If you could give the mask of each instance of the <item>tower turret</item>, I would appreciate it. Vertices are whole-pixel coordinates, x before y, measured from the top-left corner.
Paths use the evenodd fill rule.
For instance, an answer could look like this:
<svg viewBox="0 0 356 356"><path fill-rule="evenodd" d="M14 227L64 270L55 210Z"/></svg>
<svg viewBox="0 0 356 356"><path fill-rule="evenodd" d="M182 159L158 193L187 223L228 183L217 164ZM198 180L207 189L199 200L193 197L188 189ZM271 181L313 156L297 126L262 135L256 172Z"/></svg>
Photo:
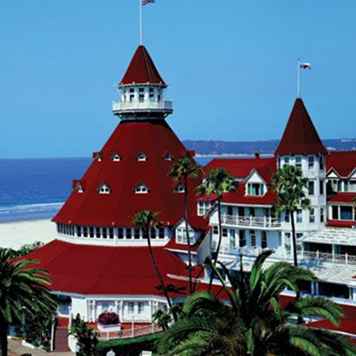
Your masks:
<svg viewBox="0 0 356 356"><path fill-rule="evenodd" d="M310 209L298 212L296 218L298 237L302 237L304 233L320 230L325 225L326 219L326 195L325 172L325 166L327 151L322 142L306 108L302 99L298 97L295 102L286 127L281 140L275 152L279 169L285 165L293 165L300 169L304 177L308 179L308 187L307 195L310 200ZM285 241L290 241L290 223L287 218L282 224Z"/></svg>
<svg viewBox="0 0 356 356"><path fill-rule="evenodd" d="M141 44L137 49L132 59L126 72L118 86L120 93L119 100L113 103L113 113L124 120L134 119L161 118L165 117L173 112L172 102L164 99L164 92L167 86L157 69L146 48Z"/></svg>

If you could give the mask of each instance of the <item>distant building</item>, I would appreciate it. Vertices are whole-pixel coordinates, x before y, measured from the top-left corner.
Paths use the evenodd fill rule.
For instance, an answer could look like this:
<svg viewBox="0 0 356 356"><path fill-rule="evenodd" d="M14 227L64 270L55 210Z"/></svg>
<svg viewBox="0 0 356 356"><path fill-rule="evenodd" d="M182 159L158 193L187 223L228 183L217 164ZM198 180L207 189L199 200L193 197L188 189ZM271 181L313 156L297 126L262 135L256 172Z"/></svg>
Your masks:
<svg viewBox="0 0 356 356"><path fill-rule="evenodd" d="M93 161L82 178L73 181L73 190L63 207L53 220L57 225L58 235L56 240L34 251L29 257L39 259L41 267L48 270L52 279L51 289L63 300L58 312L62 325L73 315L80 314L87 322L96 323L103 312L110 311L118 314L122 324L151 325L154 311L168 307L153 270L145 234L133 225L134 214L144 209L158 212L162 226L151 231L154 250L166 282L180 287L180 293L171 293L172 298L178 300L183 297L187 288L187 246L184 216L184 189L169 176L174 160L188 153L193 157L195 153L187 151L167 123L165 118L173 112L173 103L165 99L166 84L159 73L145 47L139 45L125 74L119 85L120 96L118 101L113 103L113 112L121 121L101 150L93 154ZM314 271L321 281L305 286L305 293L327 296L348 307L348 315L356 316L356 255L356 210L352 200L356 197L356 152L328 152L323 145L302 100L298 98L295 103L282 139L273 157L262 157L231 159L213 159L204 170L222 167L235 177L238 186L236 191L223 196L222 232L223 240L219 258L232 270L238 270L241 253L247 271L255 257L265 248L273 249L274 253L269 261L291 261L292 251L290 224L284 216L277 216L274 211L276 196L271 189L271 178L278 168L286 164L298 166L309 180L308 189L311 207L308 211L301 211L297 213L298 254L301 265ZM195 194L200 179L189 179L189 230L193 243L192 249L195 269L214 251L218 235L217 213L213 212L207 220L205 216L210 208L210 201ZM200 288L204 288L209 278L207 272L195 273ZM356 325L354 330L347 332L356 334Z"/></svg>

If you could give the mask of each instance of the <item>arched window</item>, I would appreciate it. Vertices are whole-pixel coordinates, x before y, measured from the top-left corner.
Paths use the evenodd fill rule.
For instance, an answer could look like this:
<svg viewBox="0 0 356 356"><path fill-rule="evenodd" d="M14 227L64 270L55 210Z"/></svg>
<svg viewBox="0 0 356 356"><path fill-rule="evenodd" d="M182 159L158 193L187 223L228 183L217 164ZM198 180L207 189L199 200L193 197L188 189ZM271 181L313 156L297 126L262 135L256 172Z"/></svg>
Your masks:
<svg viewBox="0 0 356 356"><path fill-rule="evenodd" d="M147 160L147 156L142 152L140 152L137 156L137 161L145 161Z"/></svg>
<svg viewBox="0 0 356 356"><path fill-rule="evenodd" d="M121 158L119 154L118 153L114 153L112 156L112 160L115 162L117 162L121 160Z"/></svg>
<svg viewBox="0 0 356 356"><path fill-rule="evenodd" d="M144 184L140 184L135 187L135 193L138 194L145 194L149 192L149 191L146 185Z"/></svg>
<svg viewBox="0 0 356 356"><path fill-rule="evenodd" d="M182 184L178 184L175 189L175 192L180 193L184 193L185 191L184 185Z"/></svg>
<svg viewBox="0 0 356 356"><path fill-rule="evenodd" d="M110 194L111 192L111 190L109 186L105 184L102 184L99 188L98 190L99 194Z"/></svg>

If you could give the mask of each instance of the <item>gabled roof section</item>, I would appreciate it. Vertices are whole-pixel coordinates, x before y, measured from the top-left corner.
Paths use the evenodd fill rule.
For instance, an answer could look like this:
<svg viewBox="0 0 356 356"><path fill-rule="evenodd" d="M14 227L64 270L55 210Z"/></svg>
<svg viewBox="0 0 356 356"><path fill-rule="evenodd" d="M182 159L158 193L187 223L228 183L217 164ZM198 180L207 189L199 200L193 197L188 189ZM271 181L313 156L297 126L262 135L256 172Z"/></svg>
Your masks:
<svg viewBox="0 0 356 356"><path fill-rule="evenodd" d="M302 99L298 97L295 102L282 138L276 151L276 155L307 154L327 154L327 151L321 141L317 131L309 115Z"/></svg>
<svg viewBox="0 0 356 356"><path fill-rule="evenodd" d="M166 88L166 84L162 78L155 65L146 48L141 44L137 49L131 61L125 74L120 83L120 85L141 84L153 84L160 85Z"/></svg>
<svg viewBox="0 0 356 356"><path fill-rule="evenodd" d="M340 177L344 178L348 178L353 175L356 170L356 151L335 151L329 153L327 157L327 169L328 173L335 170Z"/></svg>

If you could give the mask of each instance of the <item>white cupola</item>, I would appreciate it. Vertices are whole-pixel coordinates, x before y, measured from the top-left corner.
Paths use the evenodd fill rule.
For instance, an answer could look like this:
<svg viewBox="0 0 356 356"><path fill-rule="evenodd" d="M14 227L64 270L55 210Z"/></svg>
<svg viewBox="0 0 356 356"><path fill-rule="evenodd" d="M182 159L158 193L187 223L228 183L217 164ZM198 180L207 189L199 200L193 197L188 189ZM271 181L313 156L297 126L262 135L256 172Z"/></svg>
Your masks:
<svg viewBox="0 0 356 356"><path fill-rule="evenodd" d="M150 56L145 47L141 45L136 51L123 78L118 86L120 93L119 100L113 103L113 113L125 120L130 119L136 120L141 118L145 119L150 118L164 118L173 112L172 102L164 99L164 92L167 86L161 77Z"/></svg>

